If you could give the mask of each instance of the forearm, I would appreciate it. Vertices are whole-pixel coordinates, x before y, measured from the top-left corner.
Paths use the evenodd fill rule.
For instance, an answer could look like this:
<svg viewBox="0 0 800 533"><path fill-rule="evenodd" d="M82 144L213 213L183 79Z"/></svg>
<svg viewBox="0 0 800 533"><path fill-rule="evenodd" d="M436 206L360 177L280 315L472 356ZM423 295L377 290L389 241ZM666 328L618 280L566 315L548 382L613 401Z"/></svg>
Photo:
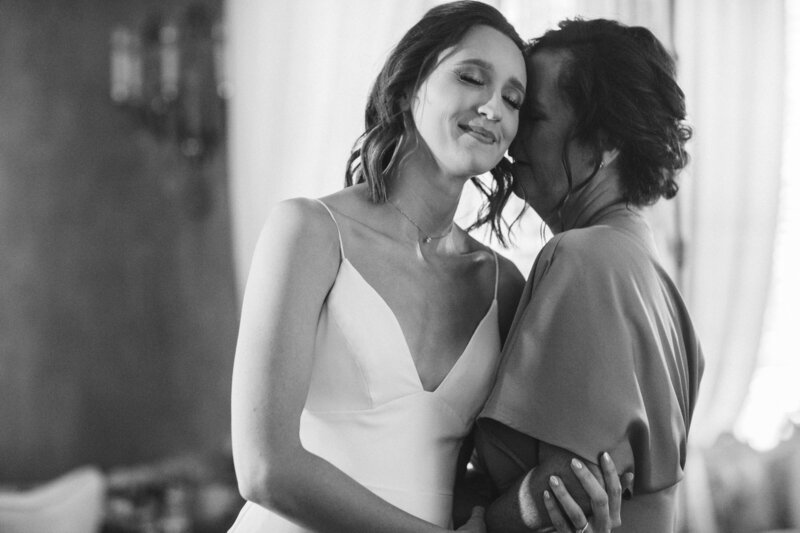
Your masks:
<svg viewBox="0 0 800 533"><path fill-rule="evenodd" d="M542 495L533 492L536 485L535 477L537 469L533 469L515 483L491 503L485 515L487 528L490 532L503 533L526 533L539 530L549 525L549 518L545 510Z"/></svg>
<svg viewBox="0 0 800 533"><path fill-rule="evenodd" d="M281 466L275 468L262 482L262 488L251 492L251 500L310 530L328 533L364 532L387 533L391 532L440 533L448 530L438 527L401 510L382 499L327 461L303 450L280 459Z"/></svg>

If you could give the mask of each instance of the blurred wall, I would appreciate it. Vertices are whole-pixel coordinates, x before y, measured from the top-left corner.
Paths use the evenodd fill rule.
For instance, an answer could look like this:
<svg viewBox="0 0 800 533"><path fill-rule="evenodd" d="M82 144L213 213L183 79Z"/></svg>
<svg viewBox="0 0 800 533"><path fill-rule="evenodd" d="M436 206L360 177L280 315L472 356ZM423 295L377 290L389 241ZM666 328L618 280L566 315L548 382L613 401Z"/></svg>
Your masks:
<svg viewBox="0 0 800 533"><path fill-rule="evenodd" d="M188 3L180 0L80 0L65 2L38 0L0 0L0 484L46 479L84 462L106 467L154 459L178 452L224 445L229 431L229 382L238 316L231 256L225 156L220 150L204 168L192 168L173 146L150 135L134 117L113 106L108 98L109 32L117 23L135 27L153 10L170 15ZM219 13L220 1L205 1Z"/></svg>

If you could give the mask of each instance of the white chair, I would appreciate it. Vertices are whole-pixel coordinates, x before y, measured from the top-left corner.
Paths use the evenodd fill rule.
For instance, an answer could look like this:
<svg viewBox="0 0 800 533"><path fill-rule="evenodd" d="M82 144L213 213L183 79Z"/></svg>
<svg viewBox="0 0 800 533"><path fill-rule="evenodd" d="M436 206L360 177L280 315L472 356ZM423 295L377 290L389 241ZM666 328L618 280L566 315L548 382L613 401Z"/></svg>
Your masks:
<svg viewBox="0 0 800 533"><path fill-rule="evenodd" d="M24 491L0 491L0 533L95 533L99 531L103 521L105 497L105 477L97 467L86 466L71 471L53 480Z"/></svg>

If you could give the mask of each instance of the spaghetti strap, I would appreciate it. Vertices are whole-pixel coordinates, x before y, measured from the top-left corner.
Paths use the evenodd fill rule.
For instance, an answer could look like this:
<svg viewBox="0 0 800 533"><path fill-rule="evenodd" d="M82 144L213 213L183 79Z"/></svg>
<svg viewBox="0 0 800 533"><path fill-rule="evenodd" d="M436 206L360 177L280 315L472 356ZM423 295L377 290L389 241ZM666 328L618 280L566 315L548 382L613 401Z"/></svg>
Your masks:
<svg viewBox="0 0 800 533"><path fill-rule="evenodd" d="M328 213L333 221L333 222L336 227L339 241L340 249L340 253L343 260L346 258L344 251L343 242L340 229L338 224L331 210L322 200L318 199L313 199L322 205Z"/></svg>
<svg viewBox="0 0 800 533"><path fill-rule="evenodd" d="M497 253L494 249L492 251L494 257L495 267L495 277L494 296L494 300L496 300L498 295L499 275L499 262Z"/></svg>

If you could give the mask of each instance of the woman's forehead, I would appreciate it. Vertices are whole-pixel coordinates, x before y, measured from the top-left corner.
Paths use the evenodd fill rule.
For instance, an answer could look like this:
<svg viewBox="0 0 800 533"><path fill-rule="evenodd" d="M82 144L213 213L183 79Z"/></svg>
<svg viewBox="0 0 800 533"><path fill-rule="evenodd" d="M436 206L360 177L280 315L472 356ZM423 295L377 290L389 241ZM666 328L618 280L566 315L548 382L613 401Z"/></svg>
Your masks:
<svg viewBox="0 0 800 533"><path fill-rule="evenodd" d="M526 75L524 58L521 51L509 37L496 29L485 25L476 25L469 29L457 44L442 51L438 57L437 65L448 60L458 61L467 58L479 60L490 63L495 70L505 72L519 80L524 84Z"/></svg>
<svg viewBox="0 0 800 533"><path fill-rule="evenodd" d="M528 83L528 97L543 105L552 106L557 104L566 105L562 97L559 85L559 79L563 68L570 56L568 52L563 51L543 50L528 57L527 61Z"/></svg>

